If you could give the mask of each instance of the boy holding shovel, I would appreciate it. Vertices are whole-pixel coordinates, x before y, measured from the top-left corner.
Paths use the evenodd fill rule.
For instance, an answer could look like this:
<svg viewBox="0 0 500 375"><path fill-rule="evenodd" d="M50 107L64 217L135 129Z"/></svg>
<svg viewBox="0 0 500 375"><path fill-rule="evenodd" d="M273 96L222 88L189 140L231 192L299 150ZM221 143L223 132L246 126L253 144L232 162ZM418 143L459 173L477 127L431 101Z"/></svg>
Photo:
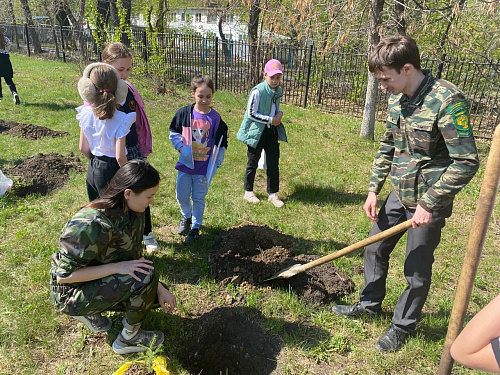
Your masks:
<svg viewBox="0 0 500 375"><path fill-rule="evenodd" d="M451 214L454 197L473 177L479 166L477 151L469 120L468 105L462 92L454 85L444 80L434 78L430 72L421 70L419 50L414 40L406 36L386 37L376 46L368 61L369 69L380 82L381 89L390 91L386 129L372 167L368 196L363 208L369 218L374 221L370 236L391 228L405 220L412 219L412 227L408 231L404 271L408 285L395 306L391 326L376 343L376 348L383 352L400 350L408 336L413 333L430 288L434 250L438 246L445 221ZM391 253L404 232L365 247L364 259L365 284L360 294L360 301L352 305L337 305L332 308L334 313L349 317L358 317L362 315L379 315L386 292L386 281ZM377 213L378 194L388 176L393 189Z"/></svg>

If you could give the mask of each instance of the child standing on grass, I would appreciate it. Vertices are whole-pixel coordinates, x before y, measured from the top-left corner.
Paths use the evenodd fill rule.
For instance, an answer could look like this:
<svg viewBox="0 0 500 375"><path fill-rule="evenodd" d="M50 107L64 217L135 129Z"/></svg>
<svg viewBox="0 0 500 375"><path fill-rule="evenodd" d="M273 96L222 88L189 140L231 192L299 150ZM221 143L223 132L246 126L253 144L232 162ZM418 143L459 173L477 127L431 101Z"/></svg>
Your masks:
<svg viewBox="0 0 500 375"><path fill-rule="evenodd" d="M176 298L169 291L165 284L159 281L159 276L152 262L142 257L142 238L145 208L154 203L154 197L159 187L160 178L158 173L147 161L133 160L120 168L101 196L83 208L70 219L63 229L60 237L58 251L52 255L52 265L50 273L50 298L58 310L85 324L92 332L106 332L112 327L112 321L101 313L109 311L124 311L123 328L111 346L117 354L126 354L145 351L154 343L153 350L163 343L164 337L162 331L147 331L140 329L143 320L153 308L161 307L166 314L176 308Z"/></svg>
<svg viewBox="0 0 500 375"><path fill-rule="evenodd" d="M264 75L265 80L251 90L244 118L237 134L237 139L247 145L247 156L248 160L244 180L245 193L243 198L249 202L256 203L260 201L253 191L256 170L263 150L265 151L267 168L267 191L269 195L268 200L272 202L275 207L281 208L284 204L277 194L279 190L279 141L287 141L286 133L282 121L283 113L279 108L279 104L282 93L282 89L280 85L283 72L282 64L277 59L271 59L265 64Z"/></svg>
<svg viewBox="0 0 500 375"><path fill-rule="evenodd" d="M1 81L1 77L3 77L8 86L12 93L14 102L16 105L20 104L20 99L18 94L17 89L13 81L13 70L12 65L10 60L9 49L10 42L9 38L4 35L3 27L0 27L0 102L3 97L2 92Z"/></svg>
<svg viewBox="0 0 500 375"><path fill-rule="evenodd" d="M135 112L127 114L116 110L118 105L125 100L128 88L125 82L119 77L118 73L112 66L102 63L93 63L86 67L81 78L78 83L78 90L82 99L90 105L83 105L77 108L77 119L81 128L79 146L80 150L89 160L86 182L89 201L93 201L105 191L108 184L120 167L126 164L127 160L125 144L125 138L136 118Z"/></svg>
<svg viewBox="0 0 500 375"><path fill-rule="evenodd" d="M188 235L183 243L188 244L198 239L199 235L199 229L202 223L205 206L205 200L210 182L216 170L222 164L227 146L228 127L214 109L210 107L214 91L213 79L205 75L197 75L191 82L191 93L196 103L183 107L177 111L170 125L170 139L174 147L179 153L179 159L175 167L177 171L176 196L182 215L178 230L179 235Z"/></svg>
<svg viewBox="0 0 500 375"><path fill-rule="evenodd" d="M138 159L146 159L152 152L152 134L142 99L137 90L131 83L127 81L130 75L132 67L132 55L126 46L122 43L118 42L114 42L106 46L102 53L102 61L112 66L117 70L120 77L127 83L128 91L125 103L119 106L118 110L127 113L136 112L136 120L126 137L127 160ZM143 238L148 254L156 251L159 247L158 243L152 229L150 208L148 207L145 212L146 224Z"/></svg>

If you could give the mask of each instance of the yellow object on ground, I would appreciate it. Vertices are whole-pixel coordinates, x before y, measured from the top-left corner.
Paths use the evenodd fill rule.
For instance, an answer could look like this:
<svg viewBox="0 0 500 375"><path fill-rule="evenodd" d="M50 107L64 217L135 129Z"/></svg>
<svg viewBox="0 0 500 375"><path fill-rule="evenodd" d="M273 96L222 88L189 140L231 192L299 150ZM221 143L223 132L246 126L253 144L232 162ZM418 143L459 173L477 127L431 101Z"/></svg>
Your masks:
<svg viewBox="0 0 500 375"><path fill-rule="evenodd" d="M158 357L153 361L152 366L152 368L155 372L156 375L170 375L169 371L166 368L166 359L163 357ZM115 375L124 375L133 363L139 363L143 364L146 362L142 360L137 360L135 361L129 361L124 364L117 370L112 374Z"/></svg>

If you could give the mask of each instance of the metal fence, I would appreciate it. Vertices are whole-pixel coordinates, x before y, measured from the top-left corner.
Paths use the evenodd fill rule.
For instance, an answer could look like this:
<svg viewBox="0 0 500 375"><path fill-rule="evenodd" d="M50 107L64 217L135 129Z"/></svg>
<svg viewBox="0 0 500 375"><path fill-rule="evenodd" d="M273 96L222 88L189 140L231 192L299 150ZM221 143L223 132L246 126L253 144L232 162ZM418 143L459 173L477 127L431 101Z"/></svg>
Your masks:
<svg viewBox="0 0 500 375"><path fill-rule="evenodd" d="M155 64L158 78L189 84L193 76L200 73L211 75L217 90L231 91L237 94L246 93L255 83L255 71L261 72L264 63L271 58L277 58L283 63L284 73L282 86L284 91L283 102L305 107L312 106L328 112L362 117L367 83L367 55L345 50L325 54L317 50L314 45L302 46L264 44L257 47L257 67L250 63L250 47L247 42L223 41L217 38L207 38L170 33L150 35L145 29L133 28L129 38L130 48L135 52L134 65L142 68L143 73ZM457 61L450 57L439 60L423 60L422 65L436 76L454 83L464 91L470 103L471 121L477 137L491 138L496 125L500 124L500 62L487 60L475 55L475 61ZM41 48L37 54L65 61L76 61L85 62L100 60L100 49L89 29L77 30L69 28L38 26L29 29L27 25L2 25L14 48L23 53L33 54L33 43L30 33L37 33ZM385 121L387 94L380 91L376 117L379 121Z"/></svg>

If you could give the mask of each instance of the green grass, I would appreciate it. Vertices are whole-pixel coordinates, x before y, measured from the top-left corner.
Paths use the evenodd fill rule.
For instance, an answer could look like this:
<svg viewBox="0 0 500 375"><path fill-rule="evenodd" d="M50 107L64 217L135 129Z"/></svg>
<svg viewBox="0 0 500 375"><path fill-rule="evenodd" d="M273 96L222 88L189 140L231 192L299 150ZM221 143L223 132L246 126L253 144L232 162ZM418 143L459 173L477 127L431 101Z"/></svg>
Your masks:
<svg viewBox="0 0 500 375"><path fill-rule="evenodd" d="M488 145L480 142L482 169L455 201L454 215L448 220L436 257L432 287L417 333L399 353L381 355L374 348L374 343L389 325L393 307L406 284L402 272L404 245L398 245L392 256L383 317L363 320L348 320L332 315L330 306L316 307L305 304L293 293L285 291L267 292L217 284L210 278L207 256L219 232L244 222L263 224L300 239L300 252L323 255L365 238L371 225L361 208L365 200L370 166L379 143L358 138L360 119L321 113L311 109L283 106L289 142L281 145L281 196L287 204L279 211L266 202L250 206L242 200L246 147L235 139L245 109L246 97L223 92L216 92L213 105L229 126L229 146L224 163L214 180L208 196L202 239L192 248L184 247L175 232L180 213L175 198L175 164L178 155L168 140L168 125L178 107L192 102L186 88L176 87L175 95L155 96L139 78L132 76L144 99L154 135L153 144L154 152L148 160L161 172L162 182L152 212L154 230L160 240L161 250L154 255L163 278L170 285L179 302L178 315L164 320L162 313L151 314L146 323L164 330L166 338L162 354L168 357L171 374L186 374L171 351L184 334L179 316L188 317L201 303L223 305L220 294L243 295L248 308L261 311L263 329L282 337L283 347L278 359L279 374L300 374L328 373L337 374L434 374L437 370L458 279L484 171ZM126 358L113 354L105 335L93 335L81 325L56 312L48 296L50 255L57 250L58 236L63 225L87 200L85 189L85 173L72 173L67 186L46 196L0 197L0 374L109 374L135 355ZM81 101L75 87L80 73L78 66L12 55L16 83L23 104L15 107L4 88L4 100L0 104L0 120L34 124L68 132L70 136L32 141L0 134L0 169L6 169L37 153L79 154L78 147L79 130L74 109ZM469 308L468 319L498 293L498 209L496 209L486 239ZM338 302L355 302L364 277L354 270L363 263L361 251L336 260L335 265L352 278L356 285L356 292ZM258 196L265 199L265 175L259 172L255 189ZM453 374L469 374L469 370L455 364ZM376 138L380 137L383 126L377 123ZM381 195L389 193L387 185Z"/></svg>

